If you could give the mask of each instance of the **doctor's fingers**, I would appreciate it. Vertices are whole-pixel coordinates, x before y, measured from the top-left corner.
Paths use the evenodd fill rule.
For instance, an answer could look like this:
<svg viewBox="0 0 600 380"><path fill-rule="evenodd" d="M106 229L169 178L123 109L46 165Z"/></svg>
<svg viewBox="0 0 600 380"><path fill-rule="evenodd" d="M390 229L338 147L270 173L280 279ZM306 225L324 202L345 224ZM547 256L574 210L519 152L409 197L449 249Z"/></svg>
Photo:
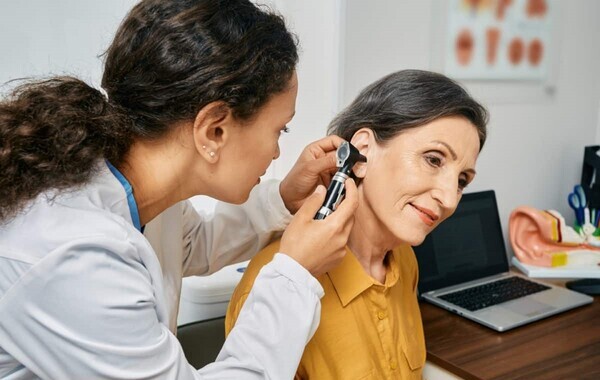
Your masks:
<svg viewBox="0 0 600 380"><path fill-rule="evenodd" d="M325 195L325 190L324 186L318 186L317 190L308 198L296 213L282 236L280 247L280 252L288 255L309 271L312 275L316 277L330 269L340 261L344 253L341 251L344 245L340 238L340 227L334 221L322 220L314 220L314 216L322 205Z"/></svg>
<svg viewBox="0 0 600 380"><path fill-rule="evenodd" d="M313 161L310 165L311 166L307 171L314 172L318 179L320 184L322 184L327 187L329 186L333 177L338 169L336 165L337 161L336 156L336 151L330 152L325 156Z"/></svg>
<svg viewBox="0 0 600 380"><path fill-rule="evenodd" d="M336 151L332 151L323 154L325 155L307 162L306 165L306 169L310 172L316 175L323 173L335 173L337 170L337 165Z"/></svg>
<svg viewBox="0 0 600 380"><path fill-rule="evenodd" d="M333 173L337 170L336 150L327 152L319 151L317 155L309 152L304 152L297 161L291 171L295 171L300 175L309 178L314 178L315 181L321 179L321 182L327 186Z"/></svg>
<svg viewBox="0 0 600 380"><path fill-rule="evenodd" d="M344 140L340 137L335 135L331 135L311 143L306 147L301 155L308 154L314 158L318 158L322 157L326 154L332 152L334 153Z"/></svg>
<svg viewBox="0 0 600 380"><path fill-rule="evenodd" d="M345 195L341 203L337 206L336 211L329 215L326 219L331 219L342 226L343 226L343 233L347 232L354 222L354 214L358 206L358 193L356 185L353 179L349 178L345 181Z"/></svg>
<svg viewBox="0 0 600 380"><path fill-rule="evenodd" d="M302 205L295 214L294 219L301 220L308 222L312 220L320 208L323 203L325 199L326 192L326 188L322 185L318 185L315 189L313 193L306 199ZM294 222L292 219L292 223Z"/></svg>

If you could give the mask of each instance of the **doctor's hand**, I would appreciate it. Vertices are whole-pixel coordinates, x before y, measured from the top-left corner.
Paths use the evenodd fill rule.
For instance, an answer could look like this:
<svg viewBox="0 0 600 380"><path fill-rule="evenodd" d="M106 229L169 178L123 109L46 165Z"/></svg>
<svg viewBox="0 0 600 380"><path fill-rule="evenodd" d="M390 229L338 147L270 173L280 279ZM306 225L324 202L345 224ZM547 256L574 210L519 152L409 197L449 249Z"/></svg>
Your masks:
<svg viewBox="0 0 600 380"><path fill-rule="evenodd" d="M280 247L280 252L286 254L291 257L308 270L313 276L317 277L338 265L346 253L345 247L354 222L354 213L358 204L357 189L353 179L348 179L345 183L346 192L345 197L333 213L323 220L313 220L315 215L324 201L326 190L323 186L319 185L316 190L306 201L298 211L282 236Z"/></svg>
<svg viewBox="0 0 600 380"><path fill-rule="evenodd" d="M281 183L279 188L281 196L286 207L294 215L305 201L313 192L318 185L328 186L332 177L336 170L336 151L339 146L344 140L338 136L332 135L309 144L302 152L298 159L290 171Z"/></svg>

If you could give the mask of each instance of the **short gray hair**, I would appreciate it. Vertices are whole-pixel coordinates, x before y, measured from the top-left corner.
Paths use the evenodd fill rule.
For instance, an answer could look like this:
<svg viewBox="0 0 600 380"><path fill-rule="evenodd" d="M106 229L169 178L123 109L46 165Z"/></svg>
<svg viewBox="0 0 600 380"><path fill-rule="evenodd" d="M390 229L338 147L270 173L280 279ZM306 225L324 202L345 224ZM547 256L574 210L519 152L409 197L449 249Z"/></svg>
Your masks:
<svg viewBox="0 0 600 380"><path fill-rule="evenodd" d="M366 127L373 131L376 139L379 143L383 143L395 137L404 130L424 125L442 117L457 116L463 116L475 126L478 132L481 150L486 139L487 133L488 111L476 101L456 82L444 75L432 72L419 70L403 70L387 75L363 89L353 102L335 117L328 127L328 134L335 134L349 141L358 129Z"/></svg>

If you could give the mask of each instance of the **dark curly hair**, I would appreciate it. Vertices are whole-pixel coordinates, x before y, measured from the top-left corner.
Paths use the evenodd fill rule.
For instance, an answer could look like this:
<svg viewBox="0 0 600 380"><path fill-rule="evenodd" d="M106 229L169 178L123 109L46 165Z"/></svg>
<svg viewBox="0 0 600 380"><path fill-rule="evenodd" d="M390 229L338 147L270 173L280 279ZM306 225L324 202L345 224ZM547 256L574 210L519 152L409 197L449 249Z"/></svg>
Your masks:
<svg viewBox="0 0 600 380"><path fill-rule="evenodd" d="M286 88L298 62L297 40L287 29L281 16L254 5L249 0L143 0L132 9L119 28L113 41L105 54L105 65L102 86L108 96L73 77L60 77L22 84L0 103L0 223L12 218L40 193L53 189L62 190L76 187L89 181L100 159L104 158L119 166L135 139L155 139L165 135L181 121L192 120L201 109L211 102L221 101L231 109L233 115L241 120L250 120L272 96Z"/></svg>
<svg viewBox="0 0 600 380"><path fill-rule="evenodd" d="M379 143L385 143L407 129L424 125L442 117L455 116L463 116L474 125L478 132L481 151L487 136L487 125L489 117L486 109L469 95L458 83L447 77L438 73L420 70L403 70L387 75L363 89L353 102L335 117L328 127L328 133L338 135L349 141L358 130L364 127L370 128L374 133L375 137Z"/></svg>

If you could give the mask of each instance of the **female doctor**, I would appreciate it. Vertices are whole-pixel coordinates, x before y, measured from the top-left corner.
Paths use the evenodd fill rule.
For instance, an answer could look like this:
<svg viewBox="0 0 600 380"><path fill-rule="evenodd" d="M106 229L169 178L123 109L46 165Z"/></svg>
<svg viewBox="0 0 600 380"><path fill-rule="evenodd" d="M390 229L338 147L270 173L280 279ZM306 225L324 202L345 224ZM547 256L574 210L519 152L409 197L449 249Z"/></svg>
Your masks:
<svg viewBox="0 0 600 380"><path fill-rule="evenodd" d="M324 197L324 183L335 164L334 151L342 140L333 136L309 145L283 182L268 182L256 187L271 161L279 156L278 139L295 113L297 47L281 18L254 6L249 0L144 0L133 8L120 27L107 53L102 84L107 96L74 78L60 77L20 86L0 106L0 379L93 379L292 378L305 346L319 322L321 287L315 278L341 261L357 201L355 184L348 182L346 199L335 213L323 221L312 220ZM216 362L196 372L187 362L174 334L182 276L208 274L228 264L247 259L268 242L273 233L286 227L279 254L263 270ZM200 194L242 206L219 204L212 218L203 220L185 199Z"/></svg>

